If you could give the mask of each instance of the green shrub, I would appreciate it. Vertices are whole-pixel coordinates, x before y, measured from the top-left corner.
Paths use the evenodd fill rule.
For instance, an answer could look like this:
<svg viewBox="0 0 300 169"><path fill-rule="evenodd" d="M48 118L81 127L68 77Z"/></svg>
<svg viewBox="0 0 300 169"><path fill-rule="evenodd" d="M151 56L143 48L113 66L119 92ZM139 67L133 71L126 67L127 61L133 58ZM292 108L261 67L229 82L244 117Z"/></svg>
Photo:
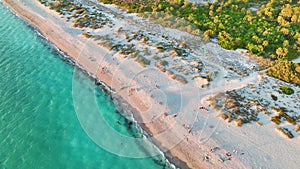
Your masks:
<svg viewBox="0 0 300 169"><path fill-rule="evenodd" d="M243 122L241 119L236 119L235 121L237 126L240 127L242 126Z"/></svg>
<svg viewBox="0 0 300 169"><path fill-rule="evenodd" d="M225 120L229 117L224 113L223 113L219 116L224 120Z"/></svg>
<svg viewBox="0 0 300 169"><path fill-rule="evenodd" d="M283 93L287 95L290 95L294 93L294 90L291 88L287 86L281 86L280 88Z"/></svg>
<svg viewBox="0 0 300 169"><path fill-rule="evenodd" d="M82 33L83 36L87 38L91 38L93 36L87 33Z"/></svg>
<svg viewBox="0 0 300 169"><path fill-rule="evenodd" d="M281 59L277 59L267 71L267 74L274 77L282 80L289 83L293 83L299 85L300 85L300 72L298 72L298 70L300 66L300 64L291 62L291 61Z"/></svg>
<svg viewBox="0 0 300 169"><path fill-rule="evenodd" d="M257 122L258 127L259 126L262 126L263 124L263 123L259 121L260 122Z"/></svg>
<svg viewBox="0 0 300 169"><path fill-rule="evenodd" d="M294 129L297 133L298 132L300 131L300 125L296 125Z"/></svg>
<svg viewBox="0 0 300 169"><path fill-rule="evenodd" d="M183 84L187 84L188 82L185 78L184 76L180 75L176 75L176 80L181 83Z"/></svg>
<svg viewBox="0 0 300 169"><path fill-rule="evenodd" d="M287 121L291 124L294 125L296 125L296 119L292 117L285 113L284 112L283 116L286 120Z"/></svg>
<svg viewBox="0 0 300 169"><path fill-rule="evenodd" d="M271 116L271 121L278 125L281 123L281 118L278 116L273 116L272 118Z"/></svg>
<svg viewBox="0 0 300 169"><path fill-rule="evenodd" d="M167 61L163 60L161 62L160 60L160 65L165 66L167 66L169 63Z"/></svg>
<svg viewBox="0 0 300 169"><path fill-rule="evenodd" d="M151 61L141 56L138 56L135 60L139 63L144 67L146 67L146 65L150 65Z"/></svg>
<svg viewBox="0 0 300 169"><path fill-rule="evenodd" d="M291 139L292 138L294 138L294 135L290 132L292 131L290 131L286 128L280 127L278 128L277 129L277 130L284 134L286 136Z"/></svg>
<svg viewBox="0 0 300 169"><path fill-rule="evenodd" d="M271 98L275 101L279 100L278 99L277 96L276 96L272 94L271 93Z"/></svg>
<svg viewBox="0 0 300 169"><path fill-rule="evenodd" d="M179 45L185 48L187 46L186 43L187 42L183 42Z"/></svg>
<svg viewBox="0 0 300 169"><path fill-rule="evenodd" d="M228 123L229 123L233 120L231 115L229 115L228 118Z"/></svg>

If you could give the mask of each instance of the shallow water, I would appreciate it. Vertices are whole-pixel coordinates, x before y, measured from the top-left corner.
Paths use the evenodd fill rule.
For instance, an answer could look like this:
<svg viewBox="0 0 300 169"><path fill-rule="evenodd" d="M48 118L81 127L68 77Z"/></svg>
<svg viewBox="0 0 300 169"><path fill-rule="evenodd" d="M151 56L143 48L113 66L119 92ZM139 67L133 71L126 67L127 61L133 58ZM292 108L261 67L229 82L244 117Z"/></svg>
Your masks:
<svg viewBox="0 0 300 169"><path fill-rule="evenodd" d="M96 144L84 131L77 117L74 107L72 88L74 68L60 58L52 47L20 19L14 15L0 2L0 118L0 168L16 169L19 168L64 168L81 169L85 168L89 169L98 168L106 169L145 168L149 169L154 168L164 168L165 163L160 156L149 158L131 158L121 157L105 150ZM90 93L95 93L95 99L99 107L99 111L102 116L114 130L128 136L135 136L140 135L135 128L129 129L125 126L129 123L116 112L114 105L109 96L100 90L92 81L82 74L78 73L80 77L77 83L81 91L78 96L83 99L89 97ZM105 139L109 140L110 134L108 131L101 131ZM133 149L133 153L142 154L143 150ZM83 102L88 107L89 102Z"/></svg>

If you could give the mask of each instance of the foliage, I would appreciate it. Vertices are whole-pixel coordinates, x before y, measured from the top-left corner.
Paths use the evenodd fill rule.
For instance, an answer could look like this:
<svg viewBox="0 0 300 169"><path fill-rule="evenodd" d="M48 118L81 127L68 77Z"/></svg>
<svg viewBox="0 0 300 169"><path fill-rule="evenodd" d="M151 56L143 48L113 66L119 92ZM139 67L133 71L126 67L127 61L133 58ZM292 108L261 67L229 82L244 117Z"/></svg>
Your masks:
<svg viewBox="0 0 300 169"><path fill-rule="evenodd" d="M237 126L240 127L242 126L243 122L241 119L236 119L235 121Z"/></svg>
<svg viewBox="0 0 300 169"><path fill-rule="evenodd" d="M258 121L257 124L258 126L262 126L264 124L262 122Z"/></svg>
<svg viewBox="0 0 300 169"><path fill-rule="evenodd" d="M182 18L199 27L199 29L205 32L204 37L208 38L209 37L217 36L221 46L227 49L245 48L252 52L252 53L262 55L266 57L271 57L272 54L276 58L283 57L288 59L292 59L296 57L300 54L300 37L299 33L300 23L300 19L299 15L300 11L300 4L287 0L279 1L268 1L264 0L259 2L255 0L235 0L227 1L221 0L214 3L209 3L204 6L197 6L196 4L184 2L184 0L145 0L141 1L135 0L99 0L102 2L111 4L112 3L126 9L130 12L140 13L147 12L162 12L177 17ZM257 11L249 10L258 4L262 6Z"/></svg>
<svg viewBox="0 0 300 169"><path fill-rule="evenodd" d="M176 29L186 32L196 35L201 35L201 31L200 30L196 25L192 25L189 21L186 20L181 18L177 18L174 16L170 14L162 12L148 12L140 14L141 16L150 20L165 27Z"/></svg>
<svg viewBox="0 0 300 169"><path fill-rule="evenodd" d="M87 38L91 38L93 36L87 33L82 33L83 36Z"/></svg>
<svg viewBox="0 0 300 169"><path fill-rule="evenodd" d="M223 48L228 49L244 48L249 50L253 54L261 56L272 61L279 60L275 62L268 72L269 75L291 83L300 84L300 66L287 61L297 58L300 54L300 3L291 0L271 1L264 0L260 1L256 0L233 0L227 1L223 0L219 0L214 3L208 3L204 6L200 6L195 3L191 3L181 0L98 0L105 3L115 4L122 8L124 8L130 12L141 13L149 12L155 14L156 12L165 13L162 23L172 26L176 24L178 28L185 28L193 26L197 26L203 33L204 40L207 40L212 37L218 37L218 42ZM186 22L182 22L179 18L189 21L191 25L186 25ZM196 28L190 28L191 32ZM177 22L173 23L172 20Z"/></svg>
<svg viewBox="0 0 300 169"><path fill-rule="evenodd" d="M160 63L160 65L165 66L167 66L169 63L165 60L161 60Z"/></svg>
<svg viewBox="0 0 300 169"><path fill-rule="evenodd" d="M278 125L280 124L282 119L284 119L288 122L293 125L296 125L296 121L300 118L296 116L292 116L286 113L287 110L284 108L283 107L279 108L271 107L278 112L279 112L278 115L271 117L271 121Z"/></svg>
<svg viewBox="0 0 300 169"><path fill-rule="evenodd" d="M225 120L228 119L228 123L234 120L237 126L241 126L244 124L259 120L258 116L259 112L266 111L267 107L267 105L263 104L261 101L257 100L248 100L243 96L239 94L236 90L232 90L234 91L227 91L224 93L220 93L213 97L213 98L210 103L212 107L213 108L219 111L221 110L222 112L220 115L221 118ZM251 107L261 107L258 109L254 109Z"/></svg>
<svg viewBox="0 0 300 169"><path fill-rule="evenodd" d="M293 94L294 92L295 91L291 88L287 86L281 86L280 88L283 93L289 95Z"/></svg>
<svg viewBox="0 0 300 169"><path fill-rule="evenodd" d="M297 132L299 132L300 130L300 125L299 124L295 126L294 130Z"/></svg>
<svg viewBox="0 0 300 169"><path fill-rule="evenodd" d="M180 75L176 74L178 75L175 75L175 79L179 82L183 84L187 84L188 81L186 80L184 76Z"/></svg>
<svg viewBox="0 0 300 169"><path fill-rule="evenodd" d="M271 93L271 98L275 101L279 100L278 99L277 96L276 96L272 94Z"/></svg>
<svg viewBox="0 0 300 169"><path fill-rule="evenodd" d="M281 59L280 59L276 61L275 61L272 66L268 69L267 74L274 77L282 80L286 82L293 83L297 85L300 85L300 73L298 70L300 69L300 65L298 63L294 63L290 61Z"/></svg>
<svg viewBox="0 0 300 169"><path fill-rule="evenodd" d="M281 132L286 136L291 139L292 138L294 138L294 136L291 132L291 130L290 132L287 128L281 127L277 128L277 130Z"/></svg>
<svg viewBox="0 0 300 169"><path fill-rule="evenodd" d="M138 56L136 59L137 62L141 64L141 66L146 67L146 65L150 65L151 61L141 56Z"/></svg>
<svg viewBox="0 0 300 169"><path fill-rule="evenodd" d="M190 3L182 0L98 0L105 3L114 4L131 12L140 13L148 13L163 25L178 29L199 35L200 32L204 32L203 36L206 41L213 37L218 37L218 42L223 48L228 49L244 48L249 50L252 54L256 54L274 62L268 70L267 74L283 81L300 85L300 65L289 61L296 58L300 55L300 3L294 0L268 1L264 0L260 1L256 0L229 0L231 1L220 0L213 3L208 3L204 6L199 6L194 3ZM50 1L46 0L38 0L43 4L54 10L62 15L68 15L67 20L72 20L73 26L81 28L86 27L97 29L110 24L105 16L99 11L91 11L87 8L73 1L65 0ZM144 65L150 63L142 59L140 62ZM88 38L91 36L87 34L82 35ZM186 42L181 45L186 47ZM180 51L175 51L181 56ZM256 6L257 10L253 10Z"/></svg>
<svg viewBox="0 0 300 169"><path fill-rule="evenodd" d="M281 117L279 116L272 116L271 119L271 121L275 123L277 125L279 125L281 123L281 119L280 121Z"/></svg>
<svg viewBox="0 0 300 169"><path fill-rule="evenodd" d="M46 0L38 0L44 5L49 7L49 9L54 10L61 15L65 15L64 16L68 15L66 21L68 21L72 20L74 28L75 27L81 28L86 27L97 29L102 28L103 26L111 24L108 21L107 17L102 13L99 11L92 11L87 8L82 6L82 4L78 4L74 1L68 0L58 0L54 1Z"/></svg>

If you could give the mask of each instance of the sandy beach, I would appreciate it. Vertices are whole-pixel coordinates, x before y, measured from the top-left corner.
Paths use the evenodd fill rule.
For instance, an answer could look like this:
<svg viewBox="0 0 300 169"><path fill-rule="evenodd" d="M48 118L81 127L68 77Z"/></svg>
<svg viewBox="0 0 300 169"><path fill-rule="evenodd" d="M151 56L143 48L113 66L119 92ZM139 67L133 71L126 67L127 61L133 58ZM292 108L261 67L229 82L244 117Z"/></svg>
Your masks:
<svg viewBox="0 0 300 169"><path fill-rule="evenodd" d="M225 81L221 78L227 74L220 73L220 77L209 89L201 90L197 87L197 82L192 82L185 84L178 83L162 72L155 68L143 67L135 61L125 58L117 53L100 46L95 42L82 36L82 29L73 27L55 12L42 5L36 0L3 0L15 13L39 30L48 40L79 64L87 71L94 75L113 90L111 95L120 111L131 112L138 123L149 135L151 140L166 154L168 160L180 168L193 168L198 169L219 168L296 168L300 165L299 160L293 161L286 165L281 162L299 158L300 143L298 137L291 141L276 135L271 124L264 126L263 130L256 126L247 126L240 128L221 120L218 112L212 110L206 100L210 96L228 89L238 89L251 83L258 82L258 76L257 71L242 80ZM205 51L216 46L213 44L207 44ZM277 150L273 150L273 146L277 146Z"/></svg>
<svg viewBox="0 0 300 169"><path fill-rule="evenodd" d="M48 10L36 1L28 2L30 1L3 1L12 9L23 18L38 29L55 45L61 50L71 57L77 62L81 64L87 71L96 75L100 80L109 85L113 89L117 91L117 95L113 97L118 99L121 102L127 102L133 106L129 109L134 112L135 118L139 119L140 118L147 123L142 124L145 130L152 135L154 135L153 140L162 147L164 143L168 143L170 139L174 138L181 131L165 132L166 136L156 139L155 131L160 130L166 121L157 121L154 123L149 123L147 117L143 117L139 110L146 110L145 105L140 103L140 99L145 97L140 95L132 99L128 97L127 91L119 91L125 82L120 82L115 79L113 72L118 69L116 65L111 64L110 58L100 57L97 59L101 59L101 62L91 62L88 58L88 56L99 56L99 54L108 52L93 43L75 34L71 34L65 31L62 27L68 26L52 11ZM173 162L181 168L201 168L207 165L201 164L202 158L199 158L198 155L191 155L194 146L196 146L198 150L198 145L191 146L190 143L183 141L169 152ZM137 63L133 62L129 64L135 65L136 72L139 72L141 68ZM42 14L37 12L42 12L52 17L45 18ZM103 66L107 68L105 72L98 68ZM126 71L122 72L124 77L126 77ZM122 75L118 73L118 78L122 78ZM131 79L126 79L126 81L130 81ZM191 160L193 162L187 162Z"/></svg>

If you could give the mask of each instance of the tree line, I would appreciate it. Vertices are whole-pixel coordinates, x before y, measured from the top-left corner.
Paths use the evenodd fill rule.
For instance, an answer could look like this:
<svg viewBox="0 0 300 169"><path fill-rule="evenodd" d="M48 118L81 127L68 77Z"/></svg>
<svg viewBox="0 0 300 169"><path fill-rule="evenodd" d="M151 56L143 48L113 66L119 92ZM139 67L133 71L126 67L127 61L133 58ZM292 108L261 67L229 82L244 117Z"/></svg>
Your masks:
<svg viewBox="0 0 300 169"><path fill-rule="evenodd" d="M163 12L187 20L198 27L203 33L204 39L208 40L214 37L218 38L218 44L226 49L233 49L242 48L246 49L253 54L264 58L273 62L268 71L268 75L278 78L287 82L294 83L300 86L300 76L299 65L290 61L300 56L300 1L296 0L218 0L214 3L208 3L203 6L193 3L187 2L183 0L98 0L104 3L115 4L122 8L126 9L130 12L138 13L151 12Z"/></svg>

